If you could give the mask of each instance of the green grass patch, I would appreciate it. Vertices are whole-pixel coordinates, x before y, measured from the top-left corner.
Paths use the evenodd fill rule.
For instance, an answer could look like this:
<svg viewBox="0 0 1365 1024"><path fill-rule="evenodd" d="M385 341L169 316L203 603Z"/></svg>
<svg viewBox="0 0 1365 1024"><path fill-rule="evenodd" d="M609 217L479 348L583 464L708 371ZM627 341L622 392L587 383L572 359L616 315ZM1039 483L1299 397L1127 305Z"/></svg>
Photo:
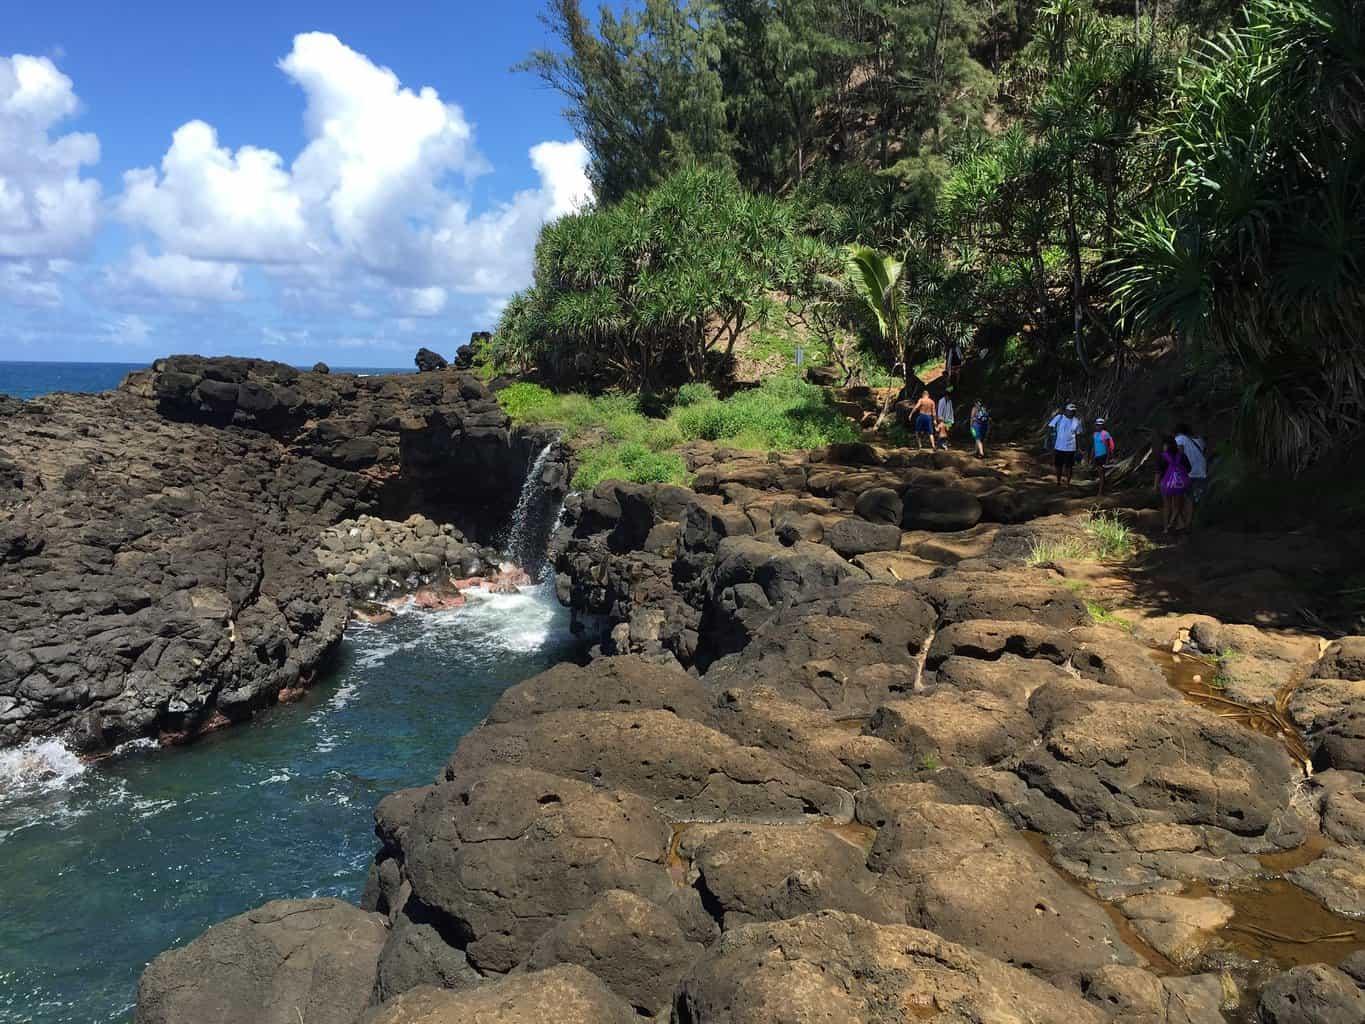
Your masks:
<svg viewBox="0 0 1365 1024"><path fill-rule="evenodd" d="M1132 622L1118 615L1098 602L1086 599L1085 604L1087 611L1093 622L1099 625L1112 625L1130 633L1136 628Z"/></svg>
<svg viewBox="0 0 1365 1024"><path fill-rule="evenodd" d="M707 384L688 384L679 389L664 417L645 415L638 396L613 393L593 397L574 393L560 394L533 383L519 382L504 389L496 395L503 409L517 424L558 426L568 441L593 436L572 483L582 491L608 478L637 482L687 482L686 467L680 455L670 450L689 440L719 441L736 448L763 451L797 450L859 440L858 430L829 402L824 390L804 382L790 372L771 377L759 386L722 400Z"/></svg>
<svg viewBox="0 0 1365 1024"><path fill-rule="evenodd" d="M1102 560L1112 561L1128 559L1138 551L1139 537L1130 527L1115 515L1101 512L1092 514L1084 527L1095 545L1097 557Z"/></svg>
<svg viewBox="0 0 1365 1024"><path fill-rule="evenodd" d="M1032 567L1061 561L1077 561L1084 560L1091 556L1092 548L1079 537L1069 537L1061 540L1035 539L1031 543L1027 563Z"/></svg>

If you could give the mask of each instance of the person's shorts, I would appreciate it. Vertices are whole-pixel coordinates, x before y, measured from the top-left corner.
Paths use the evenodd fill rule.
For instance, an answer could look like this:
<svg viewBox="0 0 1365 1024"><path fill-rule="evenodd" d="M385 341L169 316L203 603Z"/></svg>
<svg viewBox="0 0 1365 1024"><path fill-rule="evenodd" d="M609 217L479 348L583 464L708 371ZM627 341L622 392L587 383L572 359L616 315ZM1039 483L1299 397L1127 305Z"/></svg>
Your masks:
<svg viewBox="0 0 1365 1024"><path fill-rule="evenodd" d="M1109 455L1107 452L1104 454L1094 456L1093 460L1094 466L1101 469L1106 466L1109 459Z"/></svg>
<svg viewBox="0 0 1365 1024"><path fill-rule="evenodd" d="M976 423L972 423L970 429L972 438L977 441L984 440L987 432L987 427L981 424Z"/></svg>
<svg viewBox="0 0 1365 1024"><path fill-rule="evenodd" d="M932 434L934 429L933 417L928 414L922 413L917 413L914 419L914 432L918 434Z"/></svg>
<svg viewBox="0 0 1365 1024"><path fill-rule="evenodd" d="M1069 470L1073 468L1075 463L1076 455L1075 451L1054 451L1054 457L1055 465L1058 470Z"/></svg>

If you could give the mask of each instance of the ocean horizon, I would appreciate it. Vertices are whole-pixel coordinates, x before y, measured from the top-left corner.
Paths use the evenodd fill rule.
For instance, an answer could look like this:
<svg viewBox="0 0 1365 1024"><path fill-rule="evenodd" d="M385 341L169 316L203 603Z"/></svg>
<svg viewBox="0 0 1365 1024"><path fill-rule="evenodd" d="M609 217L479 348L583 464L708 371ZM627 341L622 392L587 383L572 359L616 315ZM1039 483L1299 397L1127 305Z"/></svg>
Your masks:
<svg viewBox="0 0 1365 1024"><path fill-rule="evenodd" d="M149 368L152 362L99 362L0 360L0 395L28 400L59 392L91 393L116 389L128 373ZM416 372L415 368L351 366L333 366L335 372L367 374L388 374ZM311 367L299 366L300 371Z"/></svg>

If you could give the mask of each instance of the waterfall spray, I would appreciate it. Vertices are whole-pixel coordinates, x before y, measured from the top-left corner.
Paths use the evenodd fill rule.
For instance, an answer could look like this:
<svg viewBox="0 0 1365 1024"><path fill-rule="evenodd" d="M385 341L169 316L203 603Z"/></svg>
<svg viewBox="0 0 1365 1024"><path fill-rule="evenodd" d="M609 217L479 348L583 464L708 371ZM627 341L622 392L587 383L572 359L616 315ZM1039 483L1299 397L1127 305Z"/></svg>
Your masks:
<svg viewBox="0 0 1365 1024"><path fill-rule="evenodd" d="M556 441L551 439L540 451L530 465L511 519L504 550L507 557L534 578L539 579L543 570L549 535L562 510L562 502L552 502L550 490L542 479L545 466L552 454Z"/></svg>

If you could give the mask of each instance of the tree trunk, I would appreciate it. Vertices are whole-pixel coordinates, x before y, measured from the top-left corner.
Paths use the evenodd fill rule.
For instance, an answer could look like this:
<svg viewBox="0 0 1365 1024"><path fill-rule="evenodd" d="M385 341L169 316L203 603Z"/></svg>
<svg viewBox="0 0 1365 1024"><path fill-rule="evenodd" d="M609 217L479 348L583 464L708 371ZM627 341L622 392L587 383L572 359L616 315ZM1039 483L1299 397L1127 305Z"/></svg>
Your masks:
<svg viewBox="0 0 1365 1024"><path fill-rule="evenodd" d="M1076 221L1074 159L1068 158L1067 165L1067 242L1071 265L1073 312L1074 345L1082 371L1089 375L1090 370L1083 335L1082 271L1080 245Z"/></svg>

